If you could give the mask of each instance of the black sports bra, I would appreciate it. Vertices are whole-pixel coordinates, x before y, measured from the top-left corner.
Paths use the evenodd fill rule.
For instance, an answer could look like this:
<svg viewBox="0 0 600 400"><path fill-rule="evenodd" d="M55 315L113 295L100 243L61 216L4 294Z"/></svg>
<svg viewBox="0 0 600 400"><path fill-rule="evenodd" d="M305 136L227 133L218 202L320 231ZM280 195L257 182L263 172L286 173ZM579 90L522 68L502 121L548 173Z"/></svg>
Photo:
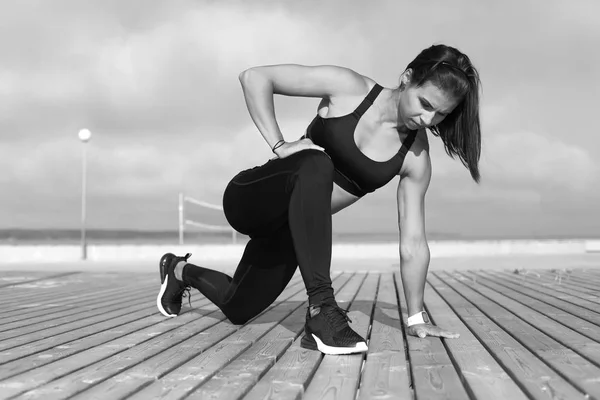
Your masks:
<svg viewBox="0 0 600 400"><path fill-rule="evenodd" d="M354 133L359 120L383 89L380 85L376 84L355 111L343 116L331 118L323 118L317 115L307 128L305 137L309 138L316 144L323 147L332 160L335 168L334 182L351 194L361 197L376 190L391 181L400 171L406 154L415 140L417 131L411 131L406 138L397 154L388 161L380 162L371 159L361 152L354 141Z"/></svg>

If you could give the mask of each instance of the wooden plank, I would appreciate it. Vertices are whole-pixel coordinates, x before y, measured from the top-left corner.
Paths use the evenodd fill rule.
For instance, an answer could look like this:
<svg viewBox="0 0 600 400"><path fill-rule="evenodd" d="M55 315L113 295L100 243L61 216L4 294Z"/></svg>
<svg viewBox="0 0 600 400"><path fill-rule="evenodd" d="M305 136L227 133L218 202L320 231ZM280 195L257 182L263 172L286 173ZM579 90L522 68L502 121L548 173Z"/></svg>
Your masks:
<svg viewBox="0 0 600 400"><path fill-rule="evenodd" d="M258 340L253 346L251 341L239 341L228 343L217 339L210 343L200 343L193 348L194 355L201 354L215 346L219 347L221 353L228 351L227 345L231 343L231 348L238 351L229 353L228 360L234 360L239 364L243 364L234 372L240 379L230 379L227 383L226 391L231 391L242 382L251 379L257 380L266 369L275 362L275 358L260 354L265 353L281 354L290 344L291 340ZM120 398L132 394L147 384L155 380L139 373L140 369L136 367L136 371L126 371L91 388L75 398L88 399ZM171 357L170 369L173 369L183 361L186 361L192 349L181 346L167 350L177 350L181 352ZM241 363L239 353L251 351L250 346L254 348L257 355L255 359L246 358ZM156 370L156 365L150 365L145 361L146 369ZM230 370L230 364L223 363L219 366ZM195 376L192 382L196 383L199 377ZM161 365L160 369L165 372L165 367ZM215 379L223 381L218 375ZM205 335L208 340L210 335ZM202 347L202 353L198 347ZM138 379L142 376L146 379Z"/></svg>
<svg viewBox="0 0 600 400"><path fill-rule="evenodd" d="M595 324L600 324L600 314L593 309L594 304L587 300L582 299L564 292L560 289L556 288L548 289L544 288L537 284L530 283L511 278L504 275L489 274L485 276L494 277L496 283L501 284L506 287L514 289L520 287L533 290L537 299L588 321ZM596 309L600 306L595 305Z"/></svg>
<svg viewBox="0 0 600 400"><path fill-rule="evenodd" d="M140 362L193 336L212 326L217 324L225 318L221 312L215 310L215 312L196 319L156 337L147 338L131 348L125 349L107 358L103 355L101 360L91 364L86 360L81 359L81 353L76 356L61 360L48 366L41 371L34 375L34 389L21 394L20 398L28 399L69 398L92 386L100 383L109 377L117 374ZM90 353L102 351L101 348L94 348ZM87 365L81 369L81 364Z"/></svg>
<svg viewBox="0 0 600 400"><path fill-rule="evenodd" d="M355 354L354 355L336 356L326 356L323 358L334 357L337 359L326 363L324 359L319 366L305 392L304 398L309 399L356 399L356 390L354 372L355 374L355 363L351 358L358 358L362 360L361 355Z"/></svg>
<svg viewBox="0 0 600 400"><path fill-rule="evenodd" d="M114 308L128 303L130 299L147 294L154 288L147 286L116 295L110 294L100 298L92 298L88 301L80 300L75 304L61 307L51 310L42 310L25 316L3 319L0 325L0 340L22 335L26 333L30 333L71 321L80 317L89 317L91 313L97 310L109 309Z"/></svg>
<svg viewBox="0 0 600 400"><path fill-rule="evenodd" d="M361 364L364 358L364 354L354 354L352 355L325 355L318 366L312 379L305 392L305 397L309 399L335 398L338 399L355 399L358 380L356 375L360 373L360 366L357 372L357 365ZM347 289L342 296L337 297L338 304L344 309L350 309L362 286L368 282L367 294L363 293L362 296L371 296L371 305L374 298L378 278L366 280L370 277L363 273L357 273L355 278L345 288ZM362 325L356 324L350 324L353 329L359 329L364 328L364 322ZM366 336L366 332L359 332Z"/></svg>
<svg viewBox="0 0 600 400"><path fill-rule="evenodd" d="M84 340L88 337L107 330L115 329L120 330L124 324L141 319L154 314L159 314L155 305L150 302L142 303L138 311L127 312L121 315L94 323L77 329L60 331L60 330L45 332L46 335L34 341L25 343L0 352L3 363L12 360L14 360L45 351L43 358L54 357L54 355L46 353L54 348L63 350L70 348L70 342L77 340ZM184 307L182 312L187 311Z"/></svg>
<svg viewBox="0 0 600 400"><path fill-rule="evenodd" d="M60 378L21 395L24 398L71 397L120 373L166 350L175 352L184 350L180 357L192 358L196 354L194 346L198 338L186 340L198 335L212 338L213 344L240 328L225 321L225 316L212 304L201 310L192 310L207 314L202 317L166 333L153 337L119 353L83 368L79 367L75 370L71 370L68 374L61 373ZM301 285L288 286L280 298L284 299L292 295ZM186 361L176 357L177 364ZM48 371L48 376L52 375L53 371ZM180 346L184 341L187 346ZM209 335L206 329L211 329ZM70 366L64 365L65 370Z"/></svg>
<svg viewBox="0 0 600 400"><path fill-rule="evenodd" d="M0 379L5 379L79 353L118 339L138 331L144 332L136 334L145 337L145 331L149 337L160 333L160 328L164 325L165 317L158 313L157 308L153 305L139 312L129 314L81 329L68 332L55 336L2 353L2 367L0 371ZM193 301L193 306L197 308L207 306L210 302L202 296L198 296L199 300ZM110 351L119 350L119 346L116 345L107 350L106 358L110 355ZM182 315L190 310L185 307L177 320L183 322ZM152 330L154 324L159 324L157 330Z"/></svg>
<svg viewBox="0 0 600 400"><path fill-rule="evenodd" d="M587 324L593 326L590 336L600 337L596 332L598 327L571 316L546 304L531 298L531 294L524 294L496 284L493 280L480 278L477 287L470 286L476 291L497 303L501 302L502 306L520 317L564 346L573 350L596 364L600 366L600 343L595 342L588 337L577 331L577 326ZM562 319L566 324L559 323ZM504 294L500 296L497 291ZM466 280L464 284L470 284ZM506 300L503 295L508 296Z"/></svg>
<svg viewBox="0 0 600 400"><path fill-rule="evenodd" d="M575 277L586 280L590 280L600 282L600 269L596 269L576 268L577 269L573 269L572 275Z"/></svg>
<svg viewBox="0 0 600 400"><path fill-rule="evenodd" d="M600 285L600 274L590 275L583 273L576 270L570 274L566 279L568 282L572 282L585 285L589 288L599 287L597 286Z"/></svg>
<svg viewBox="0 0 600 400"><path fill-rule="evenodd" d="M16 281L17 282L29 279L36 278L47 275L49 273L45 271L34 271L12 270L2 270L0 273L0 282L4 283Z"/></svg>
<svg viewBox="0 0 600 400"><path fill-rule="evenodd" d="M168 337L179 329L183 329L187 324L200 322L197 314L191 312L187 312L175 318L167 318L155 315L149 318L160 317L162 321L149 327L134 332L102 344L77 353L42 367L33 369L0 382L0 391L8 396L22 395L25 391L37 388L58 378L67 377L75 371L118 355L128 349L152 340L157 340L156 337ZM35 395L35 389L30 395ZM55 396L60 397L60 392Z"/></svg>
<svg viewBox="0 0 600 400"><path fill-rule="evenodd" d="M329 397L331 393L335 393L335 398L344 399L355 399L360 380L361 367L365 358L365 354L354 354L352 355L326 355L318 367L312 380L305 393L307 398L318 398ZM379 280L379 274L368 274L360 284L360 286L353 289L353 298L347 303L351 303L349 315L352 320L351 327L361 336L368 340L368 331ZM359 274L360 278L365 275Z"/></svg>
<svg viewBox="0 0 600 400"><path fill-rule="evenodd" d="M244 396L244 400L267 399L276 399L278 400L302 398L305 389L322 359L322 353L305 349L300 347L300 340L298 337L276 363L248 393Z"/></svg>
<svg viewBox="0 0 600 400"><path fill-rule="evenodd" d="M443 340L447 349L457 367L462 378L475 398L488 400L496 399L500 400L509 399L513 400L529 398L510 377L492 356L484 346L453 311L435 289L428 282L425 292L427 311L433 323L446 329L461 334L458 339ZM445 293L448 289L439 289L441 293Z"/></svg>
<svg viewBox="0 0 600 400"><path fill-rule="evenodd" d="M394 282L394 277L392 273L383 273L380 279L369 342L369 348L364 366L358 400L396 398L394 399L407 400L412 399L412 391L410 387L409 374L406 357L404 337L404 333L401 326L398 299Z"/></svg>
<svg viewBox="0 0 600 400"><path fill-rule="evenodd" d="M571 384L583 392L595 396L600 395L600 381L594 382L595 377L600 376L600 368L593 365L571 349L567 348L518 316L511 313L504 308L468 286L469 279L463 278L464 284L458 283L461 276L456 274L459 280L447 273L445 277L446 282L454 288L458 287L464 297L478 306L487 316L512 335L515 339L567 379ZM506 296L502 299L503 304L511 300Z"/></svg>
<svg viewBox="0 0 600 400"><path fill-rule="evenodd" d="M0 290L0 300L4 304L13 305L17 305L24 300L34 299L33 300L48 298L60 292L67 293L66 289L70 288L74 294L81 294L87 291L85 287L83 287L85 274L80 273L63 277L59 280L53 280L46 282L39 281L41 284L35 284L8 286Z"/></svg>
<svg viewBox="0 0 600 400"><path fill-rule="evenodd" d="M88 317L69 322L67 321L58 326L50 326L46 328L32 330L24 329L23 334L17 336L7 337L4 339L0 340L0 351L41 340L47 337L77 329L80 329L93 324L104 321L141 310L148 307L152 300L156 298L156 294L138 298L130 304L111 311L108 308L94 311Z"/></svg>
<svg viewBox="0 0 600 400"><path fill-rule="evenodd" d="M312 351L300 347L301 334L281 358L277 362L257 384L249 392L245 399L268 398L283 398L288 399L295 398L303 393L320 364L323 359L323 355L317 351ZM352 275L347 273L342 276L346 279L353 277L349 282L345 284L341 290L336 289L336 299L339 305L343 308L347 308L351 299L355 294L365 275Z"/></svg>
<svg viewBox="0 0 600 400"><path fill-rule="evenodd" d="M16 300L20 301L24 299L33 298L40 296L45 296L63 292L67 289L72 292L97 291L125 286L138 283L148 284L154 282L158 283L159 279L158 274L142 273L125 273L121 272L117 273L103 272L80 272L55 279L27 284L4 288L0 292L0 299L9 301Z"/></svg>
<svg viewBox="0 0 600 400"><path fill-rule="evenodd" d="M306 311L304 307L295 310L283 323L287 326L282 330L280 325L271 331L268 335L257 342L221 371L219 371L200 387L190 393L188 399L221 397L228 398L238 398L246 394L278 359L296 337L298 337L304 326ZM265 352L262 347L271 342L278 342L277 351L272 351ZM306 295L302 294L303 301L301 305L305 305ZM347 290L348 284L345 285L342 291ZM316 354L320 357L320 353L315 351Z"/></svg>
<svg viewBox="0 0 600 400"><path fill-rule="evenodd" d="M4 310L11 310L25 304L34 303L41 304L59 298L59 296L77 296L82 295L90 291L95 291L99 287L105 289L121 285L113 283L110 286L110 281L100 280L96 282L90 282L89 277L84 274L77 274L54 280L43 280L18 286L5 288L0 291L3 295L0 301L5 305Z"/></svg>
<svg viewBox="0 0 600 400"><path fill-rule="evenodd" d="M511 378L533 399L547 399L549 395L554 399L573 399L580 398L584 395L576 389L528 349L524 347L498 325L488 317L462 294L470 290L459 285L454 279L447 275L435 272L430 275L428 280L431 285L444 299L478 340L483 344L489 352L500 364ZM490 301L480 297L475 304L485 303ZM444 279L439 278L442 274Z"/></svg>
<svg viewBox="0 0 600 400"><path fill-rule="evenodd" d="M458 373L454 367L441 339L433 337L420 338L407 335L406 339L408 347L409 359L413 380L413 389L417 399L469 399L465 388L462 384ZM407 312L405 296L401 280L400 274L394 274L400 302L403 326L408 317Z"/></svg>
<svg viewBox="0 0 600 400"><path fill-rule="evenodd" d="M142 274L122 274L100 273L77 273L56 279L42 280L30 283L4 288L0 291L0 301L4 304L12 308L20 305L25 302L42 302L48 299L56 298L56 296L80 295L91 292L116 288L120 288L124 286L131 286L132 283L145 285L159 282L158 275Z"/></svg>
<svg viewBox="0 0 600 400"><path fill-rule="evenodd" d="M583 345L587 347L595 347L593 343L589 339L600 341L600 331L598 326L576 316L568 312L541 301L536 298L536 293L522 289L518 286L506 285L500 285L493 280L480 274L477 278L478 286L474 286L467 281L463 282L477 290L483 286L489 288L510 298L529 308L527 309L517 307L513 301L506 303L492 292L485 292L486 296L497 301L503 301L502 305L509 309L517 315L523 316L525 312L537 328L547 327L549 329L548 334L552 335L557 340L562 342L563 338L566 342L564 343ZM577 332L579 336L570 336L571 330ZM548 319L556 321L548 326ZM471 273L462 274L468 277L475 275ZM564 333L565 337L556 336L560 332ZM564 326L560 327L555 326L556 322ZM514 307L508 308L509 305ZM566 331L564 327L568 328Z"/></svg>
<svg viewBox="0 0 600 400"><path fill-rule="evenodd" d="M598 295L597 287L592 289L583 287L573 279L554 279L555 274L549 275L549 272L535 271L537 272L519 276L514 274L500 274L499 276L506 278L512 278L512 283L521 282L526 282L535 286L540 286L545 289L549 289L585 300L600 304L600 298Z"/></svg>
<svg viewBox="0 0 600 400"><path fill-rule="evenodd" d="M536 272L539 274L539 280L543 285L547 286L551 286L557 284L564 288L574 290L582 294L587 294L598 298L598 285L594 283L590 283L589 281L580 281L574 277L569 277L560 279L556 279L557 275L549 271L540 270Z"/></svg>
<svg viewBox="0 0 600 400"><path fill-rule="evenodd" d="M77 274L80 272L66 272L64 273L52 274L41 276L34 275L27 278L27 274L23 274L25 277L22 279L12 279L7 282L0 282L0 289L3 289L9 287L21 286L32 283L37 282L48 281L50 280Z"/></svg>
<svg viewBox="0 0 600 400"><path fill-rule="evenodd" d="M23 300L16 305L11 306L12 311L6 311L1 313L0 317L3 323L6 323L29 319L38 315L54 311L59 308L78 308L88 300L95 301L113 297L116 295L130 296L130 293L135 291L142 286L152 287L145 285L141 285L136 283L129 286L108 288L103 290L95 290L91 288L86 291L79 294L74 294L66 291L44 300L43 302L37 302L31 299Z"/></svg>
<svg viewBox="0 0 600 400"><path fill-rule="evenodd" d="M204 369L208 369L212 371L213 381L204 378L205 385L204 385L188 375L188 379L182 383L187 385L188 389L183 391L184 395L188 393L195 388L199 388L205 390L210 389L210 385L214 385L213 391L218 397L227 398L229 393L231 393L238 397L246 393L248 396L253 395L255 399L258 394L264 394L259 398L311 398L307 396L302 396L306 385L311 386L310 379L313 375L322 357L319 352L310 352L303 349L305 354L304 358L297 356L301 353L295 351L298 347L298 339L294 341L291 347L288 347L294 335L293 329L289 329L288 325L300 326L300 331L303 324L301 316L305 313L299 308L294 308L291 312L287 318L285 318L285 311L271 310L273 312L264 315L267 320L263 322L253 321L258 325L271 323L273 326L266 330L259 326L251 328L244 332L238 330L231 335L220 341L206 348L202 353L197 353L198 349L193 347L185 349L185 346L180 346L180 351L176 351L169 356L163 356L164 359L171 362L171 371L175 371L180 368L173 369L173 365L179 366L184 359L191 357L199 362L203 362ZM84 390L77 393L72 393L75 397L86 398L91 394L94 399L95 393L99 396L108 392L102 389L111 386L119 387L117 391L110 391L110 393L123 393L126 395L132 393L128 390L121 389L127 387L135 391L139 390L141 386L138 383L143 381L142 386L150 384L148 387L152 386L156 379L157 375L150 379L146 376L142 376L142 380L132 384L138 377L135 373L136 367L145 364L149 366L158 364L163 360L159 357L164 353L170 349L164 351L155 356L150 355L150 358L146 359L139 358L137 363L130 363L127 367L113 371L117 374L97 380L93 376L90 381L83 384ZM294 359L306 367L312 364L314 368L305 368L304 376L304 380L299 383L289 382L285 379L275 380L269 378L272 373L276 371L278 367L284 359L289 359L288 354L292 354L297 357ZM572 359L572 355L560 348L548 347L544 358L549 364L554 365L553 363L572 362L574 366L570 366L574 372L587 366L578 359ZM434 385L440 383L435 379L439 379L440 374L449 373L442 369L455 369L455 365L460 365L458 359L461 355L455 357L450 345L456 341L448 340L445 345L445 350L453 357L452 360L453 365L442 365L443 368L439 368L428 375ZM363 369L363 377L358 394L359 398L386 398L387 394L380 394L378 397L376 391L373 396L362 394L362 388L366 381L367 372L369 368L368 362L371 357L369 353ZM372 332L369 342L370 352L373 351L375 340L379 340L383 349L394 346L384 339L381 334L378 339L373 334L375 331L376 314L374 314ZM12 388L10 385L4 386L7 382L0 382L0 392L3 393L0 397L4 396L4 388L9 388L13 394L18 394L30 389L34 388L37 384L29 388L21 388L15 389L15 384L21 383L13 380L7 383L12 383ZM328 386L333 391L326 394L335 394L340 397L343 397L341 392L336 390L345 386L353 390L347 390L356 396L356 389L352 388L352 384L341 384L338 382L334 382ZM539 392L545 392L546 397L539 397L531 396L534 398L547 398L548 393L552 394L555 388L556 380L550 377L547 384ZM574 296L586 292L577 293L574 284L569 283L565 286L565 279L562 282L562 290L566 293ZM440 321L433 316L435 312L431 307L434 307L430 303L430 296L431 288L426 288L426 306L435 323ZM219 387L218 380L230 379L232 384L229 392L221 391L215 390ZM480 321L486 314L480 312L480 316L474 317L467 313L467 316L462 319L465 324L478 324L474 320ZM505 350L509 358L512 356L516 358L515 365L523 361L520 353L515 356L512 348L506 348ZM548 314L553 310L550 308L535 309L547 315L569 315L564 311L559 311L558 313ZM470 387L476 383L484 386L485 382L479 382L474 375L474 383L469 384L467 379L468 371L464 369L463 377L466 383ZM382 359L379 364L375 363L376 368L382 369L387 368L386 360ZM38 397L37 390L33 390L22 398L33 398ZM203 336L209 339L214 336L207 331L199 332L196 336ZM389 350L382 350L382 354L387 351L386 356L404 356L398 351L392 354ZM108 355L95 352L90 352L91 356L96 355L104 360L107 359ZM538 280L542 283L550 283L544 288L552 287L552 282L549 282L545 274L543 279ZM49 391L44 397L53 396L62 397L61 393ZM465 358L468 356L469 348L461 348L455 351L462 351ZM337 372L345 368L352 369L353 365L347 365L337 366ZM560 398L565 392L558 384L559 389L555 398ZM58 363L46 362L43 367L48 369L54 364L61 365ZM124 348L120 348L112 354L116 354L120 357ZM417 392L417 396L425 397L429 393ZM140 350L140 358L149 352L145 350ZM497 334L494 332L487 335L495 340ZM458 321L457 318L450 315L448 321ZM164 395L164 398L177 398L177 396L171 395ZM63 375L57 380L68 379L68 375ZM88 379L88 376L81 375L78 379ZM500 365L505 365L504 361L498 357ZM266 387L266 392L259 392L261 387ZM580 397L584 394L578 391L573 391ZM487 281L495 282L494 278L487 277ZM467 302L472 310L478 308ZM527 369L531 367L526 365L517 368ZM526 282L533 279L528 276L524 278ZM100 340L101 335L96 335L94 340ZM596 378L585 377L581 379L587 379L592 381ZM315 358L311 354L307 357L307 353L317 353ZM137 394L147 393L144 388ZM196 396L203 391L199 390L192 396ZM372 359L375 361L379 354L375 354ZM3 366L0 370L0 377L4 371ZM47 386L51 386L54 382L49 381ZM489 287L479 282L479 287L484 286ZM449 314L437 313L445 317ZM80 358L80 365L83 364L83 358ZM500 295L490 287L489 290ZM471 274L466 273L462 276L471 276ZM164 377L170 375L170 373L161 375ZM515 368L510 372L515 375ZM154 397L137 397L140 398L156 398ZM537 282L536 286L544 286ZM450 290L458 296L454 291L448 287L448 290ZM478 287L476 284L473 284L474 289ZM397 362L402 359L397 357L398 360L392 362ZM380 393L390 393L384 390ZM232 378L239 375L237 380ZM514 281L511 285L518 285ZM365 290L366 286L363 286L361 290ZM356 311L352 305L352 312ZM328 371L335 373L335 369ZM316 375L312 380L316 382ZM500 287L506 287L499 284L496 284ZM400 324L399 317L396 323ZM360 301L358 296L355 301ZM148 334L153 333L149 329ZM219 375L225 372L225 376ZM585 293L592 296L592 293ZM293 321L291 316L295 316ZM574 338L569 338L569 342ZM469 366L465 360L465 365ZM291 376L295 373L291 371ZM524 293L523 298L527 297ZM576 398L574 397L564 397L567 398ZM373 299L370 300L372 305ZM59 353L58 349L54 350ZM508 323L506 320L502 322ZM477 332L474 328L473 332ZM198 366L197 362L194 366ZM545 381L542 377L541 381ZM518 384L522 384L520 380ZM376 305L375 310L378 310ZM65 359L60 360L65 362ZM363 329L362 327L356 329ZM486 374L484 378L488 377ZM475 394L469 393L473 396ZM380 371L380 375L383 375ZM180 318L170 320L175 320Z"/></svg>
<svg viewBox="0 0 600 400"><path fill-rule="evenodd" d="M300 347L301 331L298 331L299 335L287 350L256 384L250 390L244 397L244 399L293 399L302 395L306 386L310 380L323 357L321 353L317 351L308 350Z"/></svg>
<svg viewBox="0 0 600 400"><path fill-rule="evenodd" d="M300 292L295 297L292 312L286 315L277 317L265 315L256 322L267 327L280 329L270 329L268 333L257 340L247 349L234 360L207 380L198 390L190 393L188 399L198 399L225 398L230 399L239 398L245 395L275 363L287 349L302 330L305 320L305 312L306 296L305 292ZM229 336L226 341L234 343L243 342ZM275 325L277 319L281 320Z"/></svg>
<svg viewBox="0 0 600 400"><path fill-rule="evenodd" d="M387 350L383 352L375 353L371 356L367 356L364 366L362 382L358 392L358 399L411 399L413 392L409 384L406 355L402 352L392 351ZM395 380L396 377L400 377L400 380Z"/></svg>
<svg viewBox="0 0 600 400"><path fill-rule="evenodd" d="M580 284L595 283L599 283L596 281L600 280L600 276L597 277L588 275L582 272L582 270L574 269L565 270L557 269L536 269L532 271L538 274L550 276L556 281L560 279L564 281Z"/></svg>
<svg viewBox="0 0 600 400"><path fill-rule="evenodd" d="M229 340L218 343L222 348L214 346L166 374L157 375L158 379L129 398L132 400L153 398L172 399L182 398L200 386L251 346L250 342L233 341ZM305 311L302 307L303 303L291 315L278 324L269 332L280 340L285 339L289 340L300 333L303 327ZM345 284L351 275L334 273L333 286L336 292ZM277 366L284 361L289 351L284 354L282 359L278 360L276 366L267 372L267 376L277 370ZM226 352L227 356L225 360L215 357L215 351ZM293 369L286 369L288 379L294 379ZM321 359L321 353L302 349L305 352L309 352ZM301 374L304 370L296 365L296 372ZM230 348L231 346L240 350L236 352ZM255 348L262 348L262 344L258 344ZM303 294L300 298L305 299L307 295ZM269 380L277 380L272 375Z"/></svg>
<svg viewBox="0 0 600 400"><path fill-rule="evenodd" d="M525 275L521 276L504 272L496 271L482 271L483 273L495 276L505 281L520 285L526 287L542 294L563 300L570 303L594 310L599 306L600 302L597 295L585 295L580 291L574 295L568 292L565 292L565 288L568 289L568 286L564 286L557 281L552 283L544 283L539 277L539 275Z"/></svg>
<svg viewBox="0 0 600 400"><path fill-rule="evenodd" d="M259 372L258 365L263 365L259 361L266 358L274 362L274 357L270 353L277 354L284 351L289 346L296 334L292 334L285 329L274 329L282 320L289 320L288 316L304 304L306 296L303 286L298 282L294 285L296 293L283 301L276 301L272 307L253 320L241 327L231 325L232 329L228 336L218 337L210 329L159 354L85 391L79 396L83 399L121 398L136 392L142 387L173 370L190 358L189 353L202 353L215 346L220 346L222 352L227 352L226 345L230 343L241 352L252 346L248 351L253 352L245 364L246 369L242 369L244 375L248 375L254 371ZM228 352L230 360L234 358L234 354ZM240 360L243 355L236 357L236 361Z"/></svg>
<svg viewBox="0 0 600 400"><path fill-rule="evenodd" d="M138 279L137 284L133 285L119 286L115 287L115 283L108 282L112 286L100 285L91 282L88 284L87 280L83 283L80 282L76 283L77 287L82 286L87 287L87 292L78 292L70 286L60 287L56 290L47 291L47 289L39 289L45 295L35 296L27 296L13 304L6 302L3 303L5 311L1 313L0 318L2 321L8 319L12 321L20 319L25 319L30 316L40 312L51 312L59 310L59 307L64 307L66 306L77 307L83 300L95 297L95 291L101 292L98 296L114 294L119 294L115 290L123 290L119 293L126 293L136 289L141 286L148 286L151 282L145 279ZM155 279L157 286L159 279ZM82 280L79 274L78 279Z"/></svg>
<svg viewBox="0 0 600 400"><path fill-rule="evenodd" d="M264 385L266 392L259 397L255 394L256 386L252 389L248 395L244 397L244 400L249 399L256 399L265 400L269 399L276 400L294 400L307 399L303 395L304 390L302 386L282 381L273 381ZM264 381L264 377L261 381Z"/></svg>
<svg viewBox="0 0 600 400"><path fill-rule="evenodd" d="M199 315L197 310L189 310L186 304L182 310L183 314L176 318L166 318L159 313L153 300L145 309L83 328L48 337L35 343L22 346L15 351L11 350L10 359L15 360L2 366L0 374L4 380L0 385L0 390L21 392L46 382L44 376L48 370L52 370L51 379L68 374L72 370L86 366L132 347L162 333L175 329L197 319ZM202 296L194 296L193 301L193 306L204 306L211 303ZM105 337L109 339L112 334L116 335L116 340L103 340ZM61 376L61 365L65 365L66 372ZM2 359L6 359L4 352ZM54 362L67 358L61 362ZM52 363L45 367L39 367ZM10 379L6 380L9 375Z"/></svg>
<svg viewBox="0 0 600 400"><path fill-rule="evenodd" d="M405 353L405 345L399 310L397 293L394 281L394 277L392 273L383 273L381 276L374 314L369 343L369 349L367 358L378 353L389 351ZM395 379L401 379L399 375ZM406 367L398 365L399 368Z"/></svg>

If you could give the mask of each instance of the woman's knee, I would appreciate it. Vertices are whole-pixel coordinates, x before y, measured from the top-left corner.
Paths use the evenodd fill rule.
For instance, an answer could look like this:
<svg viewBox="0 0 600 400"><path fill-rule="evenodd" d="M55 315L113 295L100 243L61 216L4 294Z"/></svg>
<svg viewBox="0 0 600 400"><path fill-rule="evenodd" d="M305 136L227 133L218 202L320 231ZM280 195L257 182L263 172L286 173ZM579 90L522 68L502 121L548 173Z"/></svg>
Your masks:
<svg viewBox="0 0 600 400"><path fill-rule="evenodd" d="M229 321L235 325L242 325L246 323L261 312L254 312L254 310L250 310L240 307L234 307L222 306L221 310L229 320Z"/></svg>
<svg viewBox="0 0 600 400"><path fill-rule="evenodd" d="M237 325L243 325L249 321L252 317L250 317L242 315L231 315L233 316L228 316L228 318L232 324Z"/></svg>

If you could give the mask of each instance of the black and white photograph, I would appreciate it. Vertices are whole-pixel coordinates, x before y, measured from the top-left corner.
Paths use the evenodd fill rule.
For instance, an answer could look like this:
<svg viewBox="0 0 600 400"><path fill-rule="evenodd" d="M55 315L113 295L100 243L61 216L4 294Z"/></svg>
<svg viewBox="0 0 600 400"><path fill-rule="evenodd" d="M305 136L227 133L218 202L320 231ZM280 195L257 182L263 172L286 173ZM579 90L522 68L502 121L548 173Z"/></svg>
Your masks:
<svg viewBox="0 0 600 400"><path fill-rule="evenodd" d="M600 167L598 123L600 91L600 2L593 0L421 1L365 0L1 0L0 11L0 304L0 399L206 399L475 400L600 399Z"/></svg>

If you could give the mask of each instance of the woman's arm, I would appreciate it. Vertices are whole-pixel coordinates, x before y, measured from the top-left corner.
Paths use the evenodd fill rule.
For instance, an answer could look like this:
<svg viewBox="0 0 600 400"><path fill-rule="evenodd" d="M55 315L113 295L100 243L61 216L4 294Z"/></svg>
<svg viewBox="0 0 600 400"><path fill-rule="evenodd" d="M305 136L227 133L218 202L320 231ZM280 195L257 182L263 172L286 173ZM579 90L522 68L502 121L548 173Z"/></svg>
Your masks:
<svg viewBox="0 0 600 400"><path fill-rule="evenodd" d="M336 66L305 66L288 64L270 66L254 67L242 72L239 77L248 109L252 119L262 135L271 148L284 138L275 117L273 95L278 94L290 96L329 98L340 96L363 94L367 85L365 78L351 70ZM295 147L322 149L307 139ZM281 146L277 152L280 156L280 149L285 153L285 146Z"/></svg>
<svg viewBox="0 0 600 400"><path fill-rule="evenodd" d="M431 164L428 149L422 149L411 161L411 165L401 177L397 194L400 237L401 276L407 304L408 317L412 316L424 310L424 290L430 258L430 254L425 232L425 218L424 205L425 195L431 179ZM426 318L424 323L413 325L408 328L408 333L415 336L424 337L428 335L452 338L458 337L457 334L445 331L431 324Z"/></svg>

